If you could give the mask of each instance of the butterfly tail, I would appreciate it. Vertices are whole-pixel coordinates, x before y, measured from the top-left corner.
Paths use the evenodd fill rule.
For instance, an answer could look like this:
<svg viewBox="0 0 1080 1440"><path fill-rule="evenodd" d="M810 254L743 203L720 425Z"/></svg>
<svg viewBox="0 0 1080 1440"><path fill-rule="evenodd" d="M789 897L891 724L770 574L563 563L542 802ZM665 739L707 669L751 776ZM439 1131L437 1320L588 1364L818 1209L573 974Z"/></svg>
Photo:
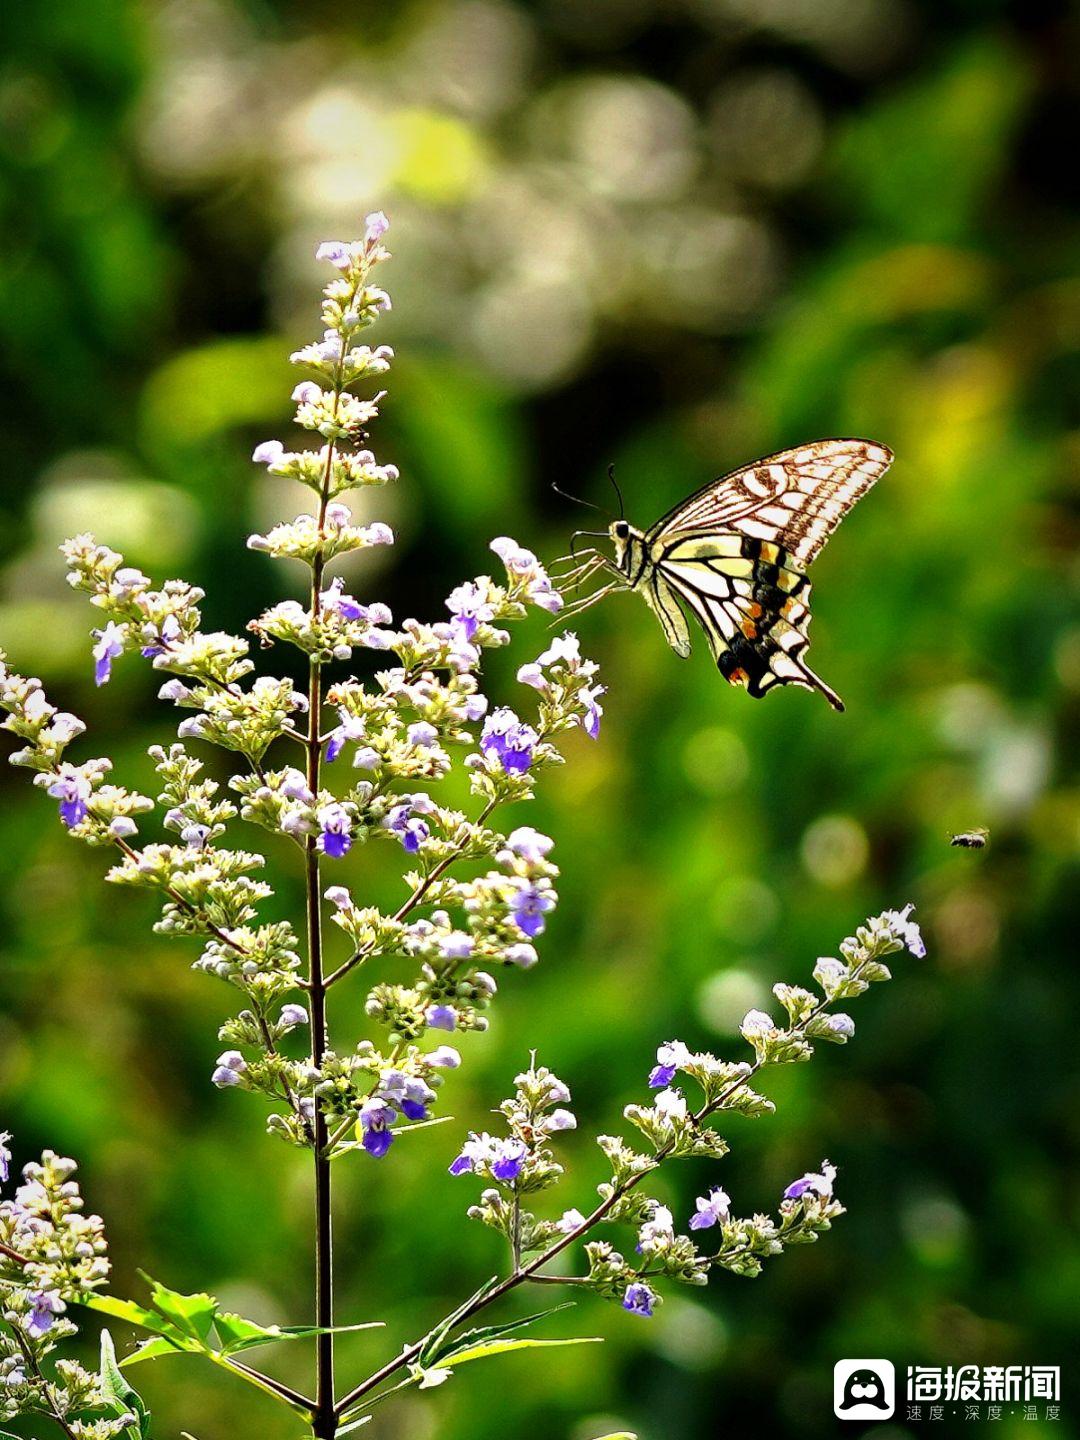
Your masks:
<svg viewBox="0 0 1080 1440"><path fill-rule="evenodd" d="M801 674L805 678L803 682L807 688L819 691L836 711L844 712L845 706L838 694L833 690L803 661L799 660L797 664Z"/></svg>

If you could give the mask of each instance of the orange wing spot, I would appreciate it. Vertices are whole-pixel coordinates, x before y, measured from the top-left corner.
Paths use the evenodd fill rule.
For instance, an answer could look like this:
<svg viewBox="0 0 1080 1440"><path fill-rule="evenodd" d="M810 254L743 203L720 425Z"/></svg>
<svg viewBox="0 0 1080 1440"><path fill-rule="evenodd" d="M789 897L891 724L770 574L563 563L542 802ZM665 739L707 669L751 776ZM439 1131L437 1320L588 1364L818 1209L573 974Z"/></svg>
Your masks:
<svg viewBox="0 0 1080 1440"><path fill-rule="evenodd" d="M747 608L749 615L754 619L760 618L763 612L763 608L758 602L752 602Z"/></svg>
<svg viewBox="0 0 1080 1440"><path fill-rule="evenodd" d="M728 678L730 684L737 686L742 685L746 685L750 682L747 672L740 668L735 668L730 674Z"/></svg>
<svg viewBox="0 0 1080 1440"><path fill-rule="evenodd" d="M793 598L788 598L781 607L780 614L785 617L790 615L794 606L795 602Z"/></svg>
<svg viewBox="0 0 1080 1440"><path fill-rule="evenodd" d="M740 629L746 638L752 640L757 637L757 626L749 619L745 619L740 622Z"/></svg>

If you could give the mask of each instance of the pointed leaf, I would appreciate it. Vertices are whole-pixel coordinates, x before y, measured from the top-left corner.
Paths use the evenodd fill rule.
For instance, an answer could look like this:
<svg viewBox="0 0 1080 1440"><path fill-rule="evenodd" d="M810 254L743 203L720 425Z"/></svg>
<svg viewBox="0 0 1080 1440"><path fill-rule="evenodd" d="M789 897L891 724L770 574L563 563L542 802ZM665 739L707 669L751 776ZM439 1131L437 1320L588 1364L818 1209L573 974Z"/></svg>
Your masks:
<svg viewBox="0 0 1080 1440"><path fill-rule="evenodd" d="M165 1337L159 1337L147 1342L120 1361L120 1369L125 1370L138 1363L164 1356L186 1354L207 1354L206 1350L195 1342L184 1339L173 1341Z"/></svg>
<svg viewBox="0 0 1080 1440"><path fill-rule="evenodd" d="M463 1349L493 1339L499 1338L507 1334L531 1325L542 1319L559 1311L574 1307L575 1301L567 1301L525 1317L500 1324L471 1329L456 1337L453 1344L457 1349Z"/></svg>
<svg viewBox="0 0 1080 1440"><path fill-rule="evenodd" d="M329 1327L308 1326L266 1327L261 1334L241 1339L224 1346L221 1353L225 1355L230 1355L275 1342L311 1338L323 1334L338 1334L383 1327L384 1322L366 1322L352 1325Z"/></svg>
<svg viewBox="0 0 1080 1440"><path fill-rule="evenodd" d="M448 1316L429 1334L417 1358L418 1365L425 1369L430 1363L432 1357L439 1353L445 1340L456 1324L465 1318L479 1301L485 1298L498 1282L496 1277L490 1277L479 1289Z"/></svg>
<svg viewBox="0 0 1080 1440"><path fill-rule="evenodd" d="M80 1297L79 1303L90 1309L127 1323L150 1331L154 1334L169 1337L179 1348L189 1348L190 1341L176 1326L154 1311L146 1309L134 1302L107 1295L87 1294Z"/></svg>
<svg viewBox="0 0 1080 1440"><path fill-rule="evenodd" d="M512 1339L488 1341L467 1348L459 1352L448 1353L442 1357L438 1365L431 1368L443 1368L450 1365L456 1368L460 1364L525 1348L548 1348L590 1343L602 1343L602 1337L583 1337L559 1339Z"/></svg>
<svg viewBox="0 0 1080 1440"><path fill-rule="evenodd" d="M343 1436L352 1432L369 1423L373 1417L369 1413L351 1421L342 1427L337 1432L338 1436Z"/></svg>
<svg viewBox="0 0 1080 1440"><path fill-rule="evenodd" d="M215 1317L214 1325L223 1353L230 1353L238 1347L254 1344L264 1344L281 1337L280 1327L274 1326L267 1327L230 1312L220 1312Z"/></svg>
<svg viewBox="0 0 1080 1440"><path fill-rule="evenodd" d="M140 1272L151 1287L151 1302L167 1319L171 1321L184 1333L203 1344L208 1342L218 1307L217 1299L205 1293L184 1294L170 1289L144 1273Z"/></svg>
<svg viewBox="0 0 1080 1440"><path fill-rule="evenodd" d="M136 1434L142 1440L149 1436L151 1416L141 1397L122 1373L117 1363L114 1344L107 1328L101 1331L100 1369L99 1378L103 1393L117 1404L117 1414L122 1414L129 1411L135 1413L137 1430L129 1429L129 1433Z"/></svg>

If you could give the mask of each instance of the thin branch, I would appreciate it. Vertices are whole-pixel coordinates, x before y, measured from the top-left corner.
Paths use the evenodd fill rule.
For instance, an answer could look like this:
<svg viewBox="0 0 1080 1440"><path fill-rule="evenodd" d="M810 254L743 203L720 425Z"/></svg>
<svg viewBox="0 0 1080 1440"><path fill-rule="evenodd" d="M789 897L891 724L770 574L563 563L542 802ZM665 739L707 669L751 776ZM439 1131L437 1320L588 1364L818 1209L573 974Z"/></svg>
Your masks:
<svg viewBox="0 0 1080 1440"><path fill-rule="evenodd" d="M455 1320L455 1329L525 1282L572 1284L588 1283L585 1277L548 1276L539 1273L545 1265L585 1235L670 1154L675 1144L672 1139L657 1149L653 1156L654 1164L621 1182L574 1230L562 1236L537 1257L505 1278L463 1310ZM422 1339L409 1346L349 1392L339 1404L339 1414L378 1387L399 1370L417 1360L432 1331ZM758 1057L748 1070L711 1102L693 1114L693 1122L696 1126L715 1113L767 1063ZM793 1033L800 1033L833 1002L824 997L803 1019L792 1027ZM852 978L858 978L864 960L852 971Z"/></svg>
<svg viewBox="0 0 1080 1440"><path fill-rule="evenodd" d="M391 923L400 923L421 903L433 884L464 854L464 843L439 862L406 899L391 918ZM370 946L356 951L326 978L325 983L327 988L338 982L370 953ZM486 804L473 824L478 827L484 824L500 801L493 798Z"/></svg>

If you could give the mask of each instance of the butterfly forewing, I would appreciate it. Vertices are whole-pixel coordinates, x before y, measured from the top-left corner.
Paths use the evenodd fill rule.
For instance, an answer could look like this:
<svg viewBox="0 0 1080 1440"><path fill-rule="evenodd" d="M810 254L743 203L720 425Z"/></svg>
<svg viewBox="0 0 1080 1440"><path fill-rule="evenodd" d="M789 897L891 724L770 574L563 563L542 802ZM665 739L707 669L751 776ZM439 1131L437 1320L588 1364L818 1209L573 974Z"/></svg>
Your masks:
<svg viewBox="0 0 1080 1440"><path fill-rule="evenodd" d="M779 544L796 564L804 568L814 559L845 514L887 469L893 458L887 447L857 438L819 441L771 455L709 483L669 512L648 531L647 540L654 543L687 531L730 531Z"/></svg>

